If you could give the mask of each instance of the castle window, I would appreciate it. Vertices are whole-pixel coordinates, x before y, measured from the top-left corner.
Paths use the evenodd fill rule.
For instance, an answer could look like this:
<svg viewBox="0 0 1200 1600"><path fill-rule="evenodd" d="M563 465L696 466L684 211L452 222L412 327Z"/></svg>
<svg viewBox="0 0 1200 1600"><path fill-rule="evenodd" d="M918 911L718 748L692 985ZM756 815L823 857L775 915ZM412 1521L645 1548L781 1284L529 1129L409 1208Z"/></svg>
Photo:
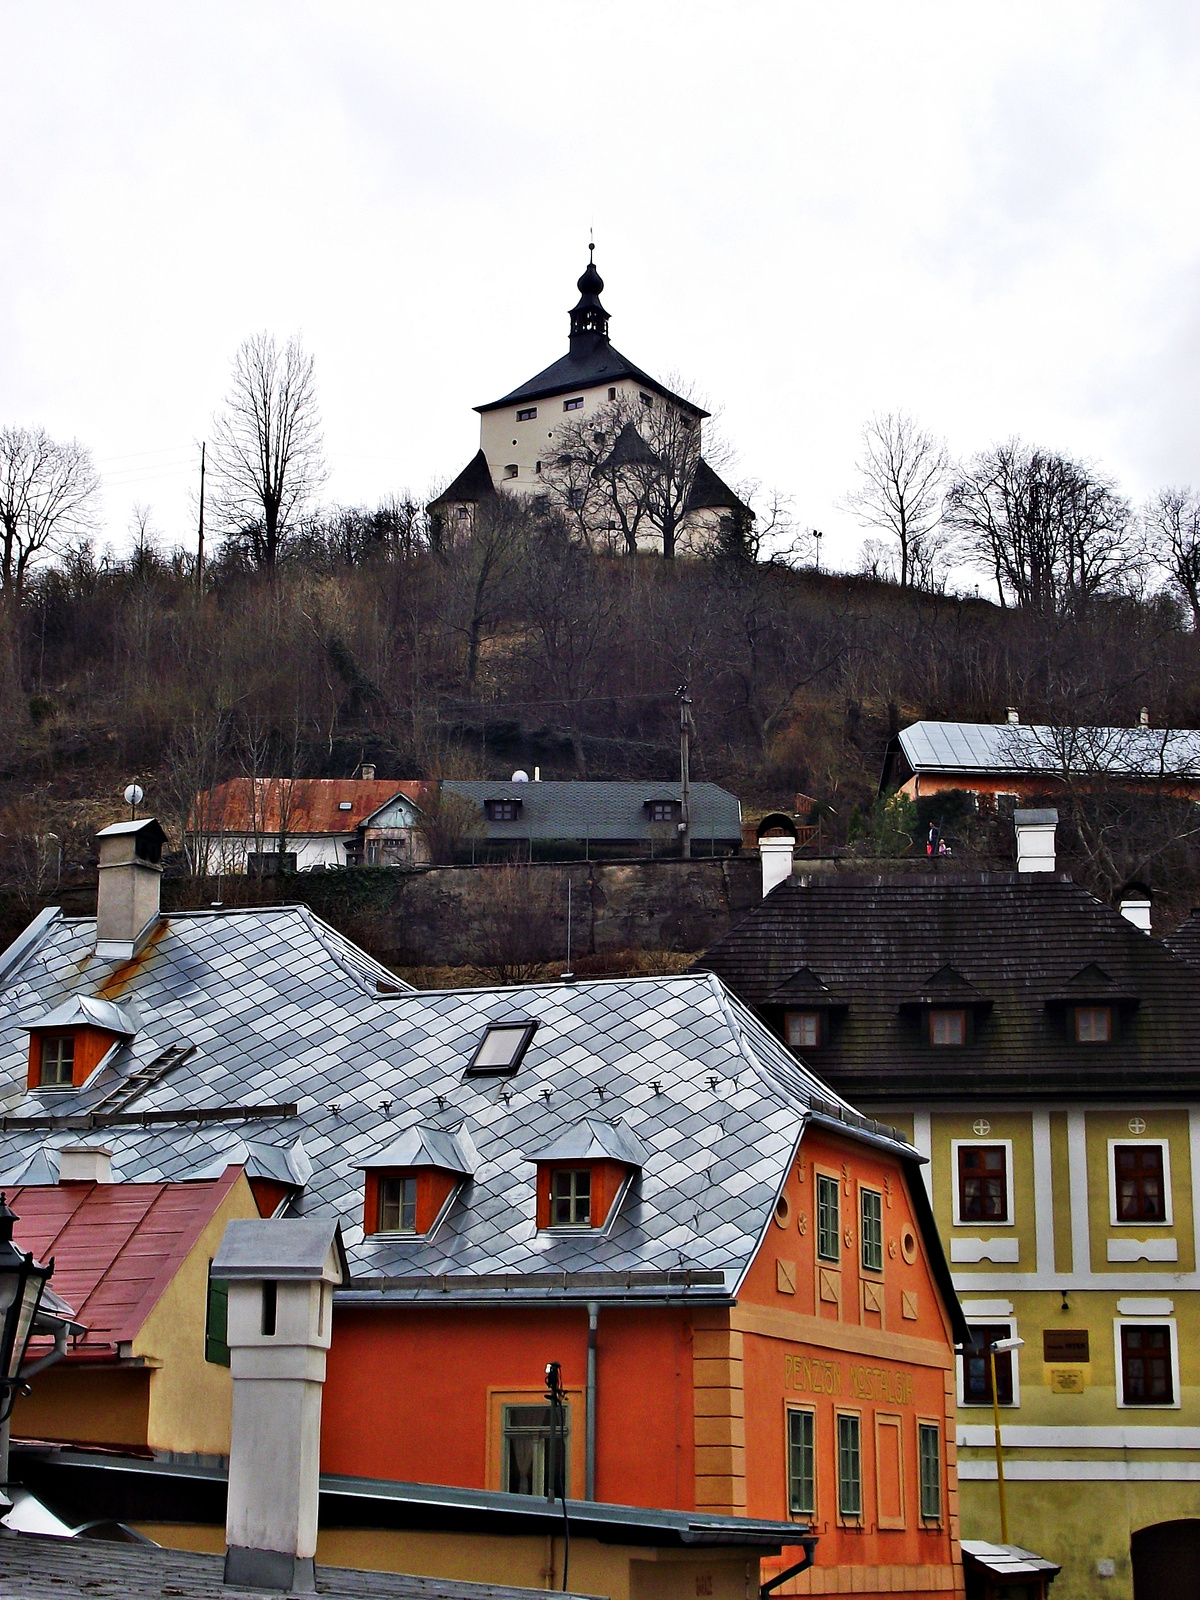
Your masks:
<svg viewBox="0 0 1200 1600"><path fill-rule="evenodd" d="M644 407L648 409L652 408L653 404L653 400L650 395L643 391L639 391L639 399Z"/></svg>
<svg viewBox="0 0 1200 1600"><path fill-rule="evenodd" d="M537 407L529 407L527 408L518 409L516 414L518 422L536 419L537 415Z"/></svg>
<svg viewBox="0 0 1200 1600"><path fill-rule="evenodd" d="M583 397L575 397L563 402L563 408L564 412L572 412L583 408L584 402Z"/></svg>
<svg viewBox="0 0 1200 1600"><path fill-rule="evenodd" d="M541 460L535 461L535 473L540 475L543 469Z"/></svg>
<svg viewBox="0 0 1200 1600"><path fill-rule="evenodd" d="M569 507L576 510L581 509L585 502L585 493L584 489L579 487L569 489L567 498Z"/></svg>
<svg viewBox="0 0 1200 1600"><path fill-rule="evenodd" d="M617 395L617 391L615 387L609 387L607 393L607 397L609 401L614 401Z"/></svg>
<svg viewBox="0 0 1200 1600"><path fill-rule="evenodd" d="M1112 1008L1107 1006L1075 1007L1075 1040L1080 1043L1101 1043L1112 1042Z"/></svg>
<svg viewBox="0 0 1200 1600"><path fill-rule="evenodd" d="M505 466L504 473L506 479L512 479L518 477L518 468L517 464L509 464Z"/></svg>
<svg viewBox="0 0 1200 1600"><path fill-rule="evenodd" d="M458 520L467 520L470 514L469 507L465 505L459 505L456 509L456 515Z"/></svg>
<svg viewBox="0 0 1200 1600"><path fill-rule="evenodd" d="M42 1087L70 1087L73 1082L75 1044L74 1035L61 1035L42 1039L41 1045L41 1067L40 1082Z"/></svg>

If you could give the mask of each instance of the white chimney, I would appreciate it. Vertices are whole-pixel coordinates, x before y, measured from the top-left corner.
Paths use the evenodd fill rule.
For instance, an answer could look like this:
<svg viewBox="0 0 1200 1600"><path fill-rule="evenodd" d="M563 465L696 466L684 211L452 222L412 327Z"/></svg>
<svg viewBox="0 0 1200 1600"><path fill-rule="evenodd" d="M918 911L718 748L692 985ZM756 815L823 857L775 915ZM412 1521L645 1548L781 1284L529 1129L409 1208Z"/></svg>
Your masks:
<svg viewBox="0 0 1200 1600"><path fill-rule="evenodd" d="M227 1505L225 1585L237 1589L314 1592L319 1493L321 1406L331 1332L333 1289L350 1281L337 1218L316 1216L296 1219L236 1220L228 1224L212 1264L212 1275L228 1284L227 1342L230 1349L233 1402Z"/></svg>
<svg viewBox="0 0 1200 1600"><path fill-rule="evenodd" d="M1150 723L1150 717L1149 708L1145 706L1141 708L1139 715L1139 724L1143 727L1149 727Z"/></svg>
<svg viewBox="0 0 1200 1600"><path fill-rule="evenodd" d="M1016 834L1017 856L1017 871L1024 873L1054 872L1056 868L1055 847L1055 835L1058 813L1054 808L1029 810L1015 810L1013 816Z"/></svg>
<svg viewBox="0 0 1200 1600"><path fill-rule="evenodd" d="M1150 933L1152 904L1149 891L1140 885L1129 885L1120 895L1119 908L1122 916L1143 932Z"/></svg>
<svg viewBox="0 0 1200 1600"><path fill-rule="evenodd" d="M1006 710L1006 719L1009 724L1019 724L1019 713L1017 708L1009 706Z"/></svg>
<svg viewBox="0 0 1200 1600"><path fill-rule="evenodd" d="M160 915L161 852L167 836L154 818L115 824L98 832L99 862L96 935L96 955L125 961L133 957L151 935Z"/></svg>
<svg viewBox="0 0 1200 1600"><path fill-rule="evenodd" d="M370 763L363 763L361 766L361 776L364 781L374 781L376 774L376 768L374 764Z"/></svg>
<svg viewBox="0 0 1200 1600"><path fill-rule="evenodd" d="M793 837L766 837L759 840L759 847L762 870L762 893L765 898L772 890L791 876L796 841Z"/></svg>
<svg viewBox="0 0 1200 1600"><path fill-rule="evenodd" d="M59 1152L59 1183L83 1183L112 1184L112 1151L108 1147L97 1145L77 1144L62 1147Z"/></svg>

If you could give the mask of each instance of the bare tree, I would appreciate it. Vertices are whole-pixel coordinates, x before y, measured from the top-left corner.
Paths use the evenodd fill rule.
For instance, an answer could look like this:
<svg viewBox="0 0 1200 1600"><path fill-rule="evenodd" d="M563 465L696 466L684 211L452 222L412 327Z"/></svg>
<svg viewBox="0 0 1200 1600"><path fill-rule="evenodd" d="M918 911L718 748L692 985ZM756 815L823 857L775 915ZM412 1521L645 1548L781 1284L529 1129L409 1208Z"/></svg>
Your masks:
<svg viewBox="0 0 1200 1600"><path fill-rule="evenodd" d="M559 876L524 863L478 869L477 921L469 944L469 960L481 977L502 985L537 982L564 946L565 892L561 893Z"/></svg>
<svg viewBox="0 0 1200 1600"><path fill-rule="evenodd" d="M961 534L968 557L995 577L1002 606L1013 600L1019 606L1045 616L1081 615L1096 596L1117 591L1134 573L1140 558L1128 502L1118 493L1115 482L1083 463L1012 440L990 449L956 471L947 495L945 521Z"/></svg>
<svg viewBox="0 0 1200 1600"><path fill-rule="evenodd" d="M1169 584L1187 604L1191 612L1193 629L1200 630L1200 495L1189 489L1163 488L1145 508L1144 520L1151 556L1166 573Z"/></svg>
<svg viewBox="0 0 1200 1600"><path fill-rule="evenodd" d="M209 456L214 483L213 510L229 537L244 544L256 565L273 571L283 546L325 476L313 362L294 335L281 351L266 331L243 342L235 358L232 386L222 411L215 420Z"/></svg>
<svg viewBox="0 0 1200 1600"><path fill-rule="evenodd" d="M526 547L540 517L538 506L509 494L499 494L482 501L462 531L444 533L441 544L443 587L442 621L466 640L465 678L468 688L475 687L484 635L519 594L526 569Z"/></svg>
<svg viewBox="0 0 1200 1600"><path fill-rule="evenodd" d="M592 414L568 420L557 430L542 477L548 498L575 524L588 544L616 543L633 555L651 538L668 560L676 555L688 526L690 502L697 475L704 465L714 470L726 464L728 451L712 437L702 457L702 407L684 394L676 399L646 392L633 396L623 391Z"/></svg>
<svg viewBox="0 0 1200 1600"><path fill-rule="evenodd" d="M71 540L85 536L94 526L96 499L100 481L88 449L77 442L56 443L43 430L14 427L0 428L0 589L19 598L31 567L41 558L55 554Z"/></svg>
<svg viewBox="0 0 1200 1600"><path fill-rule="evenodd" d="M928 587L946 539L938 539L949 460L944 441L922 430L906 412L876 414L862 429L863 454L857 465L861 485L846 497L845 505L857 515L862 525L877 528L897 541L899 586Z"/></svg>

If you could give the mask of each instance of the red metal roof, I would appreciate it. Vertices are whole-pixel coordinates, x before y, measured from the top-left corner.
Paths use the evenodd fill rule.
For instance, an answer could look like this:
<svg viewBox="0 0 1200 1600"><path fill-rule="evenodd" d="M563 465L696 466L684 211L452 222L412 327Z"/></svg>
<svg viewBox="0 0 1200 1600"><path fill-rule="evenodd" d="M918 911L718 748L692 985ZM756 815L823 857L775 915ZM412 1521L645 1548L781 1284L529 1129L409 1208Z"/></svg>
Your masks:
<svg viewBox="0 0 1200 1600"><path fill-rule="evenodd" d="M118 1343L133 1339L241 1172L241 1167L229 1167L220 1179L183 1183L74 1183L21 1187L8 1191L7 1200L19 1219L14 1228L14 1241L41 1261L54 1257L53 1289L71 1306L88 1332L72 1349L79 1356L109 1354Z"/></svg>
<svg viewBox="0 0 1200 1600"><path fill-rule="evenodd" d="M190 826L205 833L259 834L268 838L280 832L281 813L286 814L288 835L341 835L354 832L362 822L400 793L419 806L437 792L437 782L421 780L299 779L263 778L233 778L199 795ZM347 810L339 809L344 802L350 804Z"/></svg>

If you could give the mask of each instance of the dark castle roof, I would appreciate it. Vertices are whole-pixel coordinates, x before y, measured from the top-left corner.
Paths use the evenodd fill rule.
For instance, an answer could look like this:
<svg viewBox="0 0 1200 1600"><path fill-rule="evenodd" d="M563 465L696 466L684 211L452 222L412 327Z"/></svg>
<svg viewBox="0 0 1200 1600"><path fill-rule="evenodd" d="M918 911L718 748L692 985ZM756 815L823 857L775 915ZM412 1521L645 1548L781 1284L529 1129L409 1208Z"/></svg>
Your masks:
<svg viewBox="0 0 1200 1600"><path fill-rule="evenodd" d="M1194 968L1164 944L1060 874L858 875L835 873L785 881L696 964L715 973L779 1033L786 1007L807 1009L820 984L840 1003L831 1010L828 1043L804 1053L805 1064L855 1103L1051 1097L1168 1097L1200 1089L1200 1003ZM929 1045L925 1007L936 1004L971 1011L972 1041L959 1048ZM1069 1023L1072 1003L1113 1006L1114 1037L1109 1044L1076 1044ZM1200 930L1187 925L1187 945L1200 960Z"/></svg>
<svg viewBox="0 0 1200 1600"><path fill-rule="evenodd" d="M749 508L740 498L719 476L705 460L701 459L697 464L684 508L685 512L704 509L727 509L753 515Z"/></svg>
<svg viewBox="0 0 1200 1600"><path fill-rule="evenodd" d="M430 508L451 503L478 503L481 499L497 493L484 452L481 448L468 464L436 499L430 502Z"/></svg>
<svg viewBox="0 0 1200 1600"><path fill-rule="evenodd" d="M481 413L523 401L534 401L559 394L615 382L623 378L631 378L650 390L702 418L711 415L706 410L674 393L618 352L605 338L579 356L568 353L502 398L473 408Z"/></svg>

